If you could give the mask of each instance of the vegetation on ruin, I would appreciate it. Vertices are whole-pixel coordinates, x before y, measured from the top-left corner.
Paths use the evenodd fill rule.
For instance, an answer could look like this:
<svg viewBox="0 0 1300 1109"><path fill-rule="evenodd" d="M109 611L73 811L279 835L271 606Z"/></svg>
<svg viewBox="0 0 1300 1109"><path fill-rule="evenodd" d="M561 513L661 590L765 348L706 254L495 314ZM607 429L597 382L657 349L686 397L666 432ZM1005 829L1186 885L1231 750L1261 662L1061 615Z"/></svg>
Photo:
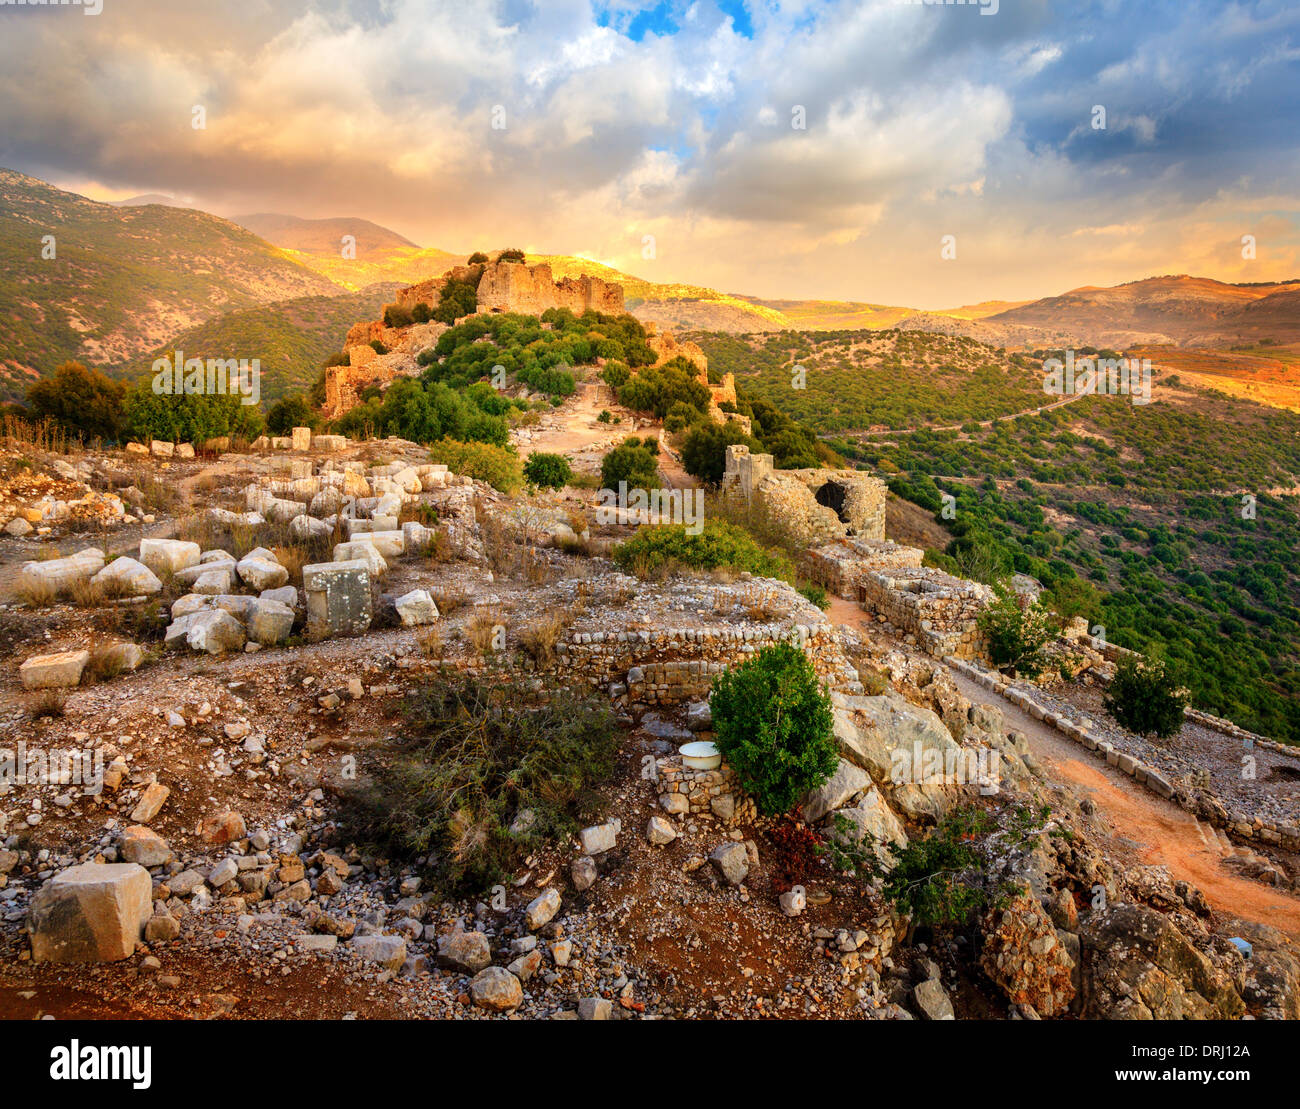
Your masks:
<svg viewBox="0 0 1300 1109"><path fill-rule="evenodd" d="M1017 592L1007 579L994 583L994 599L978 616L978 626L988 639L990 656L995 665L1032 678L1041 673L1045 664L1043 648L1057 633L1057 622L1051 610L1040 601Z"/></svg>
<svg viewBox="0 0 1300 1109"><path fill-rule="evenodd" d="M88 442L98 439L107 442L117 442L123 429L126 385L78 362L65 362L50 376L36 381L27 392L26 410L36 421L51 420L71 435Z"/></svg>
<svg viewBox="0 0 1300 1109"><path fill-rule="evenodd" d="M430 462L446 464L452 473L468 476L484 482L503 493L512 494L522 488L524 478L521 463L514 449L481 442L466 442L450 438L445 438L429 445Z"/></svg>
<svg viewBox="0 0 1300 1109"><path fill-rule="evenodd" d="M837 745L833 736L830 700L805 652L785 641L763 649L757 655L713 679L711 702L716 745L740 784L751 795L762 814L773 815L786 813L793 809L803 795L829 778L838 763Z"/></svg>
<svg viewBox="0 0 1300 1109"><path fill-rule="evenodd" d="M644 577L686 569L710 571L721 569L789 580L793 580L793 569L788 559L764 549L744 527L709 517L698 534L692 534L687 525L663 525L639 528L634 536L615 547L612 557L622 571Z"/></svg>

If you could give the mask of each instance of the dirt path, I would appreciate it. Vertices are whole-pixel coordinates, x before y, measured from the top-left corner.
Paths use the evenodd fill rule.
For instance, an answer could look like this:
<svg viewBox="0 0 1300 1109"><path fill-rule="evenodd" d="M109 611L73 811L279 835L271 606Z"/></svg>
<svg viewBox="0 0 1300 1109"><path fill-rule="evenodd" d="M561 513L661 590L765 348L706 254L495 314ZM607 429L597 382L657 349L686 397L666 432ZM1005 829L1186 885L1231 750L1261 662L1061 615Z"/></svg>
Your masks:
<svg viewBox="0 0 1300 1109"><path fill-rule="evenodd" d="M962 675L948 671L960 691L971 700L998 705L1008 729L1022 732L1049 778L1090 798L1109 827L1120 851L1138 864L1166 866L1173 878L1186 880L1201 889L1211 906L1226 914L1273 926L1300 939L1300 900L1234 873L1223 865L1221 856L1202 835L1195 817L1091 756L1081 754L1080 748L1049 726ZM828 613L834 622L854 626L870 634L871 620L849 602L837 599Z"/></svg>

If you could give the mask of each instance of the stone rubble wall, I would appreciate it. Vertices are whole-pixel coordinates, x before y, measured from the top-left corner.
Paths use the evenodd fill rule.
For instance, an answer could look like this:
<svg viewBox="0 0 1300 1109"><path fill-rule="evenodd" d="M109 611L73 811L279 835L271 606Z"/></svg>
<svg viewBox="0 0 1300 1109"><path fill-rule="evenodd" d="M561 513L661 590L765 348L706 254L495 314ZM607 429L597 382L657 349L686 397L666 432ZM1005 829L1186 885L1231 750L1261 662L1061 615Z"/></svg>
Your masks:
<svg viewBox="0 0 1300 1109"><path fill-rule="evenodd" d="M921 649L936 657L951 655L961 659L979 659L987 656L987 641L978 627L978 617L992 599L993 593L989 586L955 577L935 568L919 567L892 572L866 572L859 584L859 600L863 608L879 617L903 634L914 636Z"/></svg>
<svg viewBox="0 0 1300 1109"><path fill-rule="evenodd" d="M655 761L661 795L683 797L685 804L685 812L694 817L712 817L726 826L751 824L758 817L756 802L735 782L734 771L724 762L715 770L700 770L685 766L681 754L675 754Z"/></svg>
<svg viewBox="0 0 1300 1109"><path fill-rule="evenodd" d="M609 690L616 705L670 705L707 698L714 678L767 647L789 640L801 643L819 676L833 688L854 695L863 692L857 674L842 653L835 627L830 624L809 625L773 624L732 627L578 633L556 646L556 660L549 666L531 668L532 673L551 673L569 683ZM450 655L428 664L435 670L444 666L475 675L499 670L499 664L490 657Z"/></svg>

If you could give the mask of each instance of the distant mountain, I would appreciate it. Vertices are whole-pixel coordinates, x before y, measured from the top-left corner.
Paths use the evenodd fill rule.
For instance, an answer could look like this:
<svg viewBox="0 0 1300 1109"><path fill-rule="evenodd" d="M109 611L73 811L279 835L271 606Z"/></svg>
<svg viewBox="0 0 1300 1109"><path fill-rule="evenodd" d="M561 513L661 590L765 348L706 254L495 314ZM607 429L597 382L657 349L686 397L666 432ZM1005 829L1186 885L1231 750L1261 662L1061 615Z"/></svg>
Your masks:
<svg viewBox="0 0 1300 1109"><path fill-rule="evenodd" d="M232 221L246 228L276 246L313 255L341 255L344 235L354 236L358 257L408 248L419 250L417 245L394 231L364 219L349 217L317 219L306 219L284 214L266 213L231 217Z"/></svg>
<svg viewBox="0 0 1300 1109"><path fill-rule="evenodd" d="M258 359L262 370L261 397L265 405L290 392L307 389L317 380L323 360L341 351L347 330L359 320L377 318L401 286L390 283L371 286L361 291L336 295L297 298L230 312L173 336L167 343L114 370L115 375L132 381L150 373L153 360L160 357L171 358L177 349L188 357Z"/></svg>
<svg viewBox="0 0 1300 1109"><path fill-rule="evenodd" d="M337 294L340 288L242 227L200 211L156 205L122 207L93 201L16 172L0 170L0 399L21 398L31 382L71 357L102 368L121 364L168 341L172 336L231 310L297 297ZM53 235L54 259L42 259L43 237Z"/></svg>
<svg viewBox="0 0 1300 1109"><path fill-rule="evenodd" d="M175 197L167 194L150 193L139 195L116 201L109 201L114 207L133 207L154 204L176 207L184 207L184 205L178 205Z"/></svg>
<svg viewBox="0 0 1300 1109"><path fill-rule="evenodd" d="M1300 336L1300 298L1297 283L1240 285L1180 274L1144 279L1109 288L1083 286L1058 296L1045 298L987 317L987 323L1033 327L1114 348L1142 343L1208 344L1241 338L1284 337L1279 330Z"/></svg>

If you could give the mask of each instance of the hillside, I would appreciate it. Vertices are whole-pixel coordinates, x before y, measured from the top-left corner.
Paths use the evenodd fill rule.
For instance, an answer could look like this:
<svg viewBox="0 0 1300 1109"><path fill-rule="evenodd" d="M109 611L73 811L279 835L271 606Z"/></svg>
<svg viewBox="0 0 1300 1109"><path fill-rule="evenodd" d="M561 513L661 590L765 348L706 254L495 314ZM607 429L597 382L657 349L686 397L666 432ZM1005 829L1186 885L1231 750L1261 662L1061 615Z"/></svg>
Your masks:
<svg viewBox="0 0 1300 1109"><path fill-rule="evenodd" d="M1249 337L1265 337L1284 332L1292 337L1300 335L1300 293L1293 284L1233 285L1206 278L1178 275L1149 278L1109 288L1082 287L989 316L987 323L1033 327L1075 335L1090 343L1116 347L1145 343L1207 344Z"/></svg>
<svg viewBox="0 0 1300 1109"><path fill-rule="evenodd" d="M1044 403L1038 362L1021 355L1006 354L968 338L893 329L875 330L805 331L742 335L690 332L681 337L698 343L707 355L711 375L735 373L737 385L824 433L940 427L990 419L1039 407ZM803 387L792 387L796 365L805 370Z"/></svg>
<svg viewBox="0 0 1300 1109"><path fill-rule="evenodd" d="M356 320L380 314L384 305L392 300L398 285L377 284L355 293L298 298L231 312L179 333L159 348L140 356L114 372L131 381L149 372L152 361L181 349L188 357L232 357L260 359L262 371L261 398L266 405L289 392L309 389L318 377L322 361L341 350L346 333Z"/></svg>
<svg viewBox="0 0 1300 1109"><path fill-rule="evenodd" d="M123 207L95 202L18 173L0 171L0 399L21 397L31 382L71 357L101 367L121 363L161 345L174 335L230 310L296 297L335 294L339 288L241 227L200 211L153 205ZM42 261L42 238L55 236L56 258Z"/></svg>

